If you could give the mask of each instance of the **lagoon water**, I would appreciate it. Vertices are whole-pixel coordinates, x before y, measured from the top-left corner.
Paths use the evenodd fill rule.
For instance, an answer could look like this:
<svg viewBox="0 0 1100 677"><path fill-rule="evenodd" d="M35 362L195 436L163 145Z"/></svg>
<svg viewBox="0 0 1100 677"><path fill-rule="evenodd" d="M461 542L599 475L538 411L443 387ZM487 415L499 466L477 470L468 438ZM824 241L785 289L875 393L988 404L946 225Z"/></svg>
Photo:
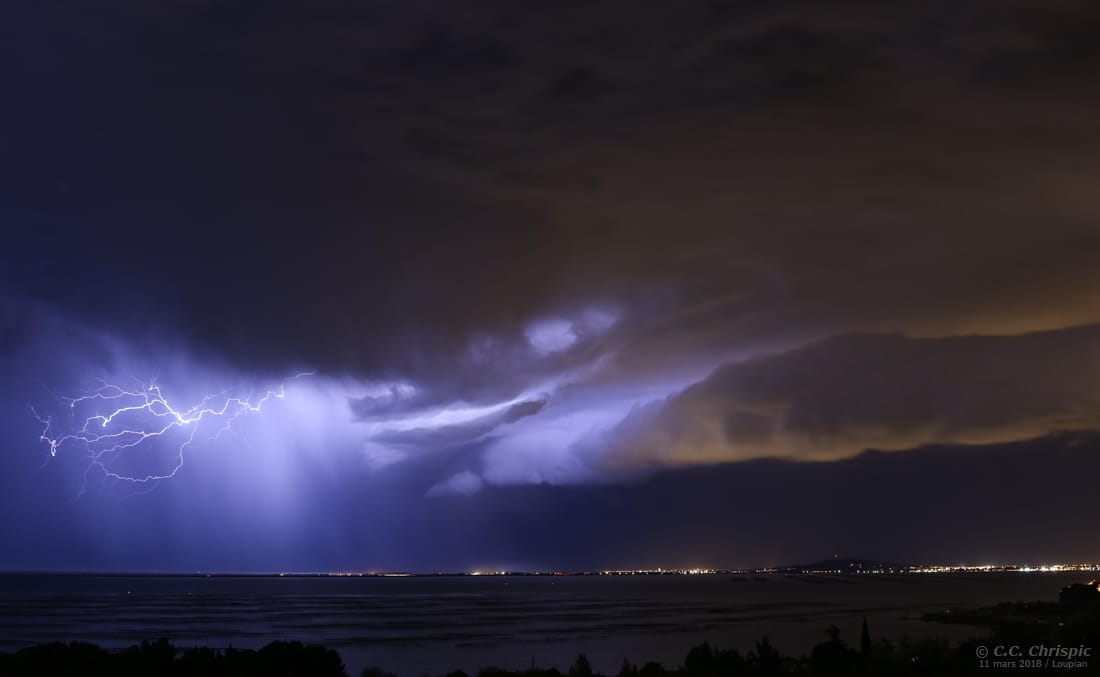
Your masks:
<svg viewBox="0 0 1100 677"><path fill-rule="evenodd" d="M180 647L205 646L255 648L275 639L319 642L339 651L352 676L367 666L378 666L404 677L443 673L460 667L473 675L482 666L567 668L578 653L586 653L596 669L614 674L625 657L639 665L650 660L676 666L690 647L703 641L744 651L765 634L784 654L804 653L823 638L826 626L835 624L850 643L858 643L861 620L866 616L873 638L936 637L958 639L985 634L980 628L929 623L919 619L925 611L994 604L1001 601L1055 600L1061 587L1081 579L1082 574L1002 573L994 574L920 574L889 576L798 576L735 577L726 575L667 576L415 577L305 577L0 575L0 651L11 651L36 642L83 640L114 648L164 636Z"/></svg>

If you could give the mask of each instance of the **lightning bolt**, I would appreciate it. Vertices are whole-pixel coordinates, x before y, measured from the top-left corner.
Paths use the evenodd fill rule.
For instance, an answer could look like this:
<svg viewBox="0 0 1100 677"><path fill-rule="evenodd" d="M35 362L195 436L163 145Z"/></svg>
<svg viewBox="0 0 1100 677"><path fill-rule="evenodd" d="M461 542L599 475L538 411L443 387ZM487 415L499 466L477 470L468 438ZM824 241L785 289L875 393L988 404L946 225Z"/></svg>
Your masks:
<svg viewBox="0 0 1100 677"><path fill-rule="evenodd" d="M78 397L59 396L69 411L68 419L75 421L67 432L58 430L59 422L54 416L41 416L33 406L29 410L42 426L40 441L47 446L51 459L70 446L83 450L90 462L84 475L85 487L90 473L98 469L105 478L140 485L148 485L172 478L183 468L187 449L197 443L214 441L231 428L234 422L244 415L260 412L271 399L285 399L287 384L293 380L310 376L313 372L304 372L285 379L274 389L269 389L257 398L252 391L246 396L236 396L234 387L206 395L189 407L171 402L155 379L147 383L138 381L136 387L128 387L100 380L96 389ZM183 439L175 445L174 458L168 470L133 474L122 469L125 455L153 451L154 444L178 432ZM219 426L205 437L199 437L200 426L207 420L220 422Z"/></svg>

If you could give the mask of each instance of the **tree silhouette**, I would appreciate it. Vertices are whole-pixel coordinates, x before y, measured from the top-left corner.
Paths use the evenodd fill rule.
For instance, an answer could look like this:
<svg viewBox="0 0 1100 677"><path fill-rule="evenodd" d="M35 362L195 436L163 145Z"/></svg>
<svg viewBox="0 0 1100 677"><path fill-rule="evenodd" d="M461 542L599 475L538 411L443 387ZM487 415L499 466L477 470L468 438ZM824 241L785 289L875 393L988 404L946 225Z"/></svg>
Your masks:
<svg viewBox="0 0 1100 677"><path fill-rule="evenodd" d="M585 654L579 654L576 659L573 665L569 670L569 677L592 677L593 673L591 665Z"/></svg>
<svg viewBox="0 0 1100 677"><path fill-rule="evenodd" d="M830 625L825 632L829 638L827 642L815 645L812 651L810 665L813 672L830 673L841 673L846 671L858 662L859 655L847 646L840 638L839 628L834 625Z"/></svg>
<svg viewBox="0 0 1100 677"><path fill-rule="evenodd" d="M873 649L873 646L867 623L866 617L863 617L862 622L860 650L861 657L865 659L870 655Z"/></svg>
<svg viewBox="0 0 1100 677"><path fill-rule="evenodd" d="M1062 589L1059 595L1059 602L1062 606L1081 608L1085 608L1100 598L1100 591L1096 584L1087 584L1075 583Z"/></svg>
<svg viewBox="0 0 1100 677"><path fill-rule="evenodd" d="M762 639L755 644L755 650L749 653L748 661L752 669L758 674L764 675L779 674L782 664L782 657L779 652L770 642L769 638L765 635Z"/></svg>

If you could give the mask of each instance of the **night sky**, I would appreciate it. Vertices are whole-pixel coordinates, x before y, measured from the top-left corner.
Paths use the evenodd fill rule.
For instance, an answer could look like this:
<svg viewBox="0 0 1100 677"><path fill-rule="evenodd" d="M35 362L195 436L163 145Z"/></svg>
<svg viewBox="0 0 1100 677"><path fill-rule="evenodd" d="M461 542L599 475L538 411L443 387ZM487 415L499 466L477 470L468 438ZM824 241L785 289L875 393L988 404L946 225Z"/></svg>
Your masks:
<svg viewBox="0 0 1100 677"><path fill-rule="evenodd" d="M1010 563L1100 560L1095 493L1100 467L1100 8L1090 2L766 2L335 0L107 0L94 4L45 0L0 8L0 569L215 571L443 570L766 565L818 560L833 553L897 561ZM171 418L198 405L201 421Z"/></svg>

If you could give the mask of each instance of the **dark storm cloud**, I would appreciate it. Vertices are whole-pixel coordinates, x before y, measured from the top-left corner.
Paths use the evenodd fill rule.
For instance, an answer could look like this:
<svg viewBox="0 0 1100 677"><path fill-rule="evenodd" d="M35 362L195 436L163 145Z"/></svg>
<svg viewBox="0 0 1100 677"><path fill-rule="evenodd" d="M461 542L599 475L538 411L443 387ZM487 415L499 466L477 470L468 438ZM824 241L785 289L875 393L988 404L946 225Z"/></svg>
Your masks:
<svg viewBox="0 0 1100 677"><path fill-rule="evenodd" d="M1098 17L1087 3L983 3L947 12L940 3L858 4L839 9L805 4L678 5L608 2L524 8L489 2L461 8L434 3L177 2L141 9L115 2L94 13L62 4L11 10L4 149L5 212L4 284L9 293L44 300L107 330L143 335L152 325L209 354L270 372L305 363L389 379L442 380L450 390L516 391L517 362L477 379L455 375L480 336L516 343L529 322L596 303L621 309L623 333L614 350L624 373L718 360L734 353L856 329L938 334L960 331L1016 332L1096 321L1099 205L1089 188L1100 173L1091 123L1098 99L1085 74L1095 65L1082 34ZM1051 72L1041 83L1023 76L1029 67Z"/></svg>
<svg viewBox="0 0 1100 677"><path fill-rule="evenodd" d="M476 332L513 332L555 306L613 300L631 313L647 313L654 293L676 308L712 305L722 311L660 334L687 352L752 336L805 338L859 327L917 332L1018 331L1095 320L1097 287L1083 274L1097 264L1096 202L1086 188L1097 175L1090 120L1098 100L1085 74L1096 65L1080 36L1097 17L1087 4L986 3L946 12L938 3L860 4L839 10L805 4L720 6L606 2L521 9L497 2L476 5L192 2L135 10L120 2L96 12L21 8L5 24L13 53L4 81L15 104L5 112L5 203L25 209L7 218L30 229L5 253L6 268L41 262L6 283L107 325L163 324L204 349L272 367L291 359L373 372L439 372L458 359ZM770 271L767 282L738 274L749 266ZM1053 73L1041 82L1023 76L1028 67ZM1020 75L1013 83L990 74L998 70Z"/></svg>
<svg viewBox="0 0 1100 677"><path fill-rule="evenodd" d="M665 463L673 465L743 460L761 456L779 456L797 459L833 459L856 454L866 449L903 449L931 443L1002 442L1041 436L1059 430L1090 430L1100 425L1100 325L1010 337L971 336L917 340L893 335L851 335L837 337L793 351L727 366L665 402L654 402L633 412L611 438L619 446L610 463Z"/></svg>
<svg viewBox="0 0 1100 677"><path fill-rule="evenodd" d="M309 369L317 373L294 386L295 407L246 429L264 441L265 455L201 454L150 513L167 532L205 533L216 520L184 517L179 507L210 496L210 515L251 500L277 514L288 534L321 513L338 544L363 515L401 506L400 516L371 527L379 554L427 512L447 523L432 500L570 501L582 491L500 485L602 483L648 468L776 455L835 460L871 446L895 450L931 442L1014 440L1093 424L1094 329L1037 334L1100 322L1100 149L1095 6L1086 2L726 3L595 2L515 3L182 0L152 4L115 0L91 7L59 0L5 8L0 19L0 323L0 365L13 379L6 396L8 447L32 445L41 429L26 413L26 380L44 381L49 393L80 392L93 378L172 375L188 390L264 384ZM54 492L83 470L79 453L48 466L42 481ZM107 508L96 504L72 549L93 553L92 526ZM652 484L643 484L629 503L643 516ZM65 507L51 506L43 520L73 520ZM498 523L462 503L488 532ZM286 548L273 530L260 550ZM388 552L427 557L411 544ZM776 475L813 471L783 464ZM8 477L26 477L23 456ZM235 530L215 534L230 549Z"/></svg>
<svg viewBox="0 0 1100 677"><path fill-rule="evenodd" d="M969 47L977 62L976 81L990 83L999 87L1017 86L1052 91L1068 87L1072 91L1084 84L1080 79L1095 73L1100 66L1100 49L1091 37L1100 26L1100 14L1083 4L1065 3L1042 7L1007 7L993 13L981 27L976 27ZM1083 87L1076 94L1095 97L1095 88ZM967 50L969 46L960 39L957 49Z"/></svg>
<svg viewBox="0 0 1100 677"><path fill-rule="evenodd" d="M839 553L904 561L1030 562L1047 561L1090 561L1093 556L1079 526L1098 516L1089 487L1098 465L1096 435L1092 433L1056 436L1010 445L963 447L942 446L892 453L871 453L825 465L764 460L714 467L673 470L638 483L587 487L492 487L470 500L460 496L444 499L424 518L480 525L486 554L475 566L503 566L538 561L566 568L614 567L623 560L646 566L754 566L814 561L825 553Z"/></svg>

